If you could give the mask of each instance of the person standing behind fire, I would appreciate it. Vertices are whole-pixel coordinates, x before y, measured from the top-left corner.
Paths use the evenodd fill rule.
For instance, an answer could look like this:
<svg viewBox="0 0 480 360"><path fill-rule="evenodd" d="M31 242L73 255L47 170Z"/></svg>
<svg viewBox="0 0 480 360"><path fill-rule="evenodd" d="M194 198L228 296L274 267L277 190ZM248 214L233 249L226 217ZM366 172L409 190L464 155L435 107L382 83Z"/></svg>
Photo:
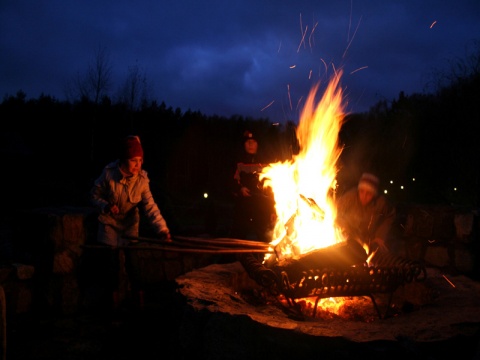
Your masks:
<svg viewBox="0 0 480 360"><path fill-rule="evenodd" d="M233 177L232 190L234 201L234 210L231 234L232 238L256 240L266 242L270 242L271 240L268 234L272 227L275 215L273 192L263 188L263 183L258 179L263 167L268 165L258 152L259 146L258 141L252 132L247 130L243 136L243 151L236 164L235 172Z"/></svg>
<svg viewBox="0 0 480 360"><path fill-rule="evenodd" d="M128 245L130 239L138 238L139 234L140 216L139 206L141 205L150 224L161 239L171 241L170 231L162 214L151 193L148 174L142 167L144 159L144 153L139 136L130 135L123 139L120 148L119 158L105 166L100 176L95 180L90 192L90 199L93 205L99 210L98 223L97 241L114 249ZM116 280L118 276L118 271L124 271L122 264L122 259L119 259L118 254L114 254L112 268L113 274L113 296L114 306L118 306L119 298L119 285ZM124 257L123 261L128 261ZM125 266L130 266L127 262Z"/></svg>
<svg viewBox="0 0 480 360"><path fill-rule="evenodd" d="M379 193L379 181L378 177L370 173L363 173L359 181L357 186L347 191L337 199L337 225L344 230L349 239L358 241L363 245L368 245L370 253L378 248L382 250L389 250L388 242L391 229L396 216L396 212L395 208L385 196Z"/></svg>

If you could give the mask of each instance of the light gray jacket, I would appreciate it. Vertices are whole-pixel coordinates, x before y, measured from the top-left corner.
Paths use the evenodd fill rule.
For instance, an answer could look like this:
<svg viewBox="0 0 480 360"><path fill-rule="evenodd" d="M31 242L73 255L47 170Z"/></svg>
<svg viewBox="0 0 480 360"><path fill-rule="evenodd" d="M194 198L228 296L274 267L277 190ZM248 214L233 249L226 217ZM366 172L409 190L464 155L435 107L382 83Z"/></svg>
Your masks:
<svg viewBox="0 0 480 360"><path fill-rule="evenodd" d="M124 177L119 167L119 159L106 165L101 174L95 181L90 193L90 197L91 201L100 211L98 219L101 223L110 225L114 227L119 231L123 231L134 226L138 229L140 219L138 205L141 204L149 221L157 233L169 232L166 222L157 205L150 190L149 179L146 171L142 170L137 176L130 178ZM105 208L108 204L113 205L117 205L120 210L120 214L116 215L105 212Z"/></svg>

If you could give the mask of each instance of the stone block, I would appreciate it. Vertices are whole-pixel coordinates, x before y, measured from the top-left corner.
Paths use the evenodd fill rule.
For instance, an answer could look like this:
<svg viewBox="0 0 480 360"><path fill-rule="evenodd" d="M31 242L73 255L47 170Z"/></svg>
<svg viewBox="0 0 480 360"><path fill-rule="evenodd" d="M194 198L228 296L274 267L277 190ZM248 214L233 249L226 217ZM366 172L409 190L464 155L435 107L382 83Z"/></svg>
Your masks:
<svg viewBox="0 0 480 360"><path fill-rule="evenodd" d="M452 262L449 253L447 246L437 245L439 246L428 246L426 250L424 259L426 263L436 267L441 267L439 268L450 266Z"/></svg>
<svg viewBox="0 0 480 360"><path fill-rule="evenodd" d="M427 247L424 259L426 263L439 268L446 268L448 267L464 274L471 274L474 270L474 255L466 246L459 246L456 244L452 244L448 246L440 245Z"/></svg>
<svg viewBox="0 0 480 360"><path fill-rule="evenodd" d="M31 310L33 301L33 287L32 280L19 281L19 280L14 279L3 284L2 284L5 293L7 314L18 314L25 313Z"/></svg>
<svg viewBox="0 0 480 360"><path fill-rule="evenodd" d="M461 273L468 274L474 273L475 265L474 255L468 248L456 247L454 254L454 265L455 269Z"/></svg>
<svg viewBox="0 0 480 360"><path fill-rule="evenodd" d="M20 280L25 280L30 279L33 277L35 270L34 266L30 265L23 264L17 263L13 263L15 264L12 264L14 268L16 273L16 277Z"/></svg>
<svg viewBox="0 0 480 360"><path fill-rule="evenodd" d="M454 221L456 232L456 238L459 242L466 243L471 243L474 239L473 232L475 221L475 215L471 212L464 213L459 213L455 214Z"/></svg>

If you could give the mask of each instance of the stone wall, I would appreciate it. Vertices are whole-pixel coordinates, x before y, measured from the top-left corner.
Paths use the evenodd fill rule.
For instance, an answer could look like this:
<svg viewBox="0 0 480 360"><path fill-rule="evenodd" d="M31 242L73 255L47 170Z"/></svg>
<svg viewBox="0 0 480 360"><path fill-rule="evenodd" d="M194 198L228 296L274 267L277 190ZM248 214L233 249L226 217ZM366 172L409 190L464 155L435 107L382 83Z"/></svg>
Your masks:
<svg viewBox="0 0 480 360"><path fill-rule="evenodd" d="M140 286L150 287L161 282L173 281L177 276L193 269L207 265L211 262L211 256L207 255L166 251L162 251L158 246L140 243L136 246L125 248L118 252L114 252L108 247L95 244L97 225L97 214L93 208L62 207L37 209L17 215L14 222L13 257L24 266L34 269L34 273L28 283L14 276L8 285L7 301L14 312L25 312L35 306L64 314L73 313L85 306L94 306L103 300L110 301L112 296L101 291L108 287L106 282L110 280L105 259L110 256L128 256L134 265L134 272L130 275L135 277ZM129 289L127 285L121 288L121 300L127 298ZM121 272L118 275L121 282L126 283L125 274ZM108 299L98 299L99 296L108 296ZM19 302L23 302L22 309L18 307ZM6 268L11 271L12 266ZM18 297L19 292L24 294Z"/></svg>
<svg viewBox="0 0 480 360"><path fill-rule="evenodd" d="M470 209L456 208L452 206L412 205L402 208L399 216L404 218L401 226L401 238L404 244L403 255L408 258L423 261L428 265L467 275L478 278L479 272L480 241L479 236L479 221L477 212Z"/></svg>

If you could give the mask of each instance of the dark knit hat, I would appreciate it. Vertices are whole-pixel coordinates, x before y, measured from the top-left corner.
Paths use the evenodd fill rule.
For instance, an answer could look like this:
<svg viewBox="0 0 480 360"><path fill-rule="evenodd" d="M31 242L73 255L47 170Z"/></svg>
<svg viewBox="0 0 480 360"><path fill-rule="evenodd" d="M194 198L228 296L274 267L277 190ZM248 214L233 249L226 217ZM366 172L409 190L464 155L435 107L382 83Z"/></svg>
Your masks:
<svg viewBox="0 0 480 360"><path fill-rule="evenodd" d="M121 159L125 159L124 160L133 158L138 156L143 158L144 155L142 146L140 140L141 139L137 136L131 135L132 136L127 136L124 140L122 144L121 151Z"/></svg>
<svg viewBox="0 0 480 360"><path fill-rule="evenodd" d="M243 141L246 142L248 140L253 140L258 141L256 137L255 137L251 131L247 130L246 130L243 135Z"/></svg>
<svg viewBox="0 0 480 360"><path fill-rule="evenodd" d="M359 181L358 185L358 189L364 189L372 192L376 195L378 193L379 181L378 177L370 173L363 173Z"/></svg>

